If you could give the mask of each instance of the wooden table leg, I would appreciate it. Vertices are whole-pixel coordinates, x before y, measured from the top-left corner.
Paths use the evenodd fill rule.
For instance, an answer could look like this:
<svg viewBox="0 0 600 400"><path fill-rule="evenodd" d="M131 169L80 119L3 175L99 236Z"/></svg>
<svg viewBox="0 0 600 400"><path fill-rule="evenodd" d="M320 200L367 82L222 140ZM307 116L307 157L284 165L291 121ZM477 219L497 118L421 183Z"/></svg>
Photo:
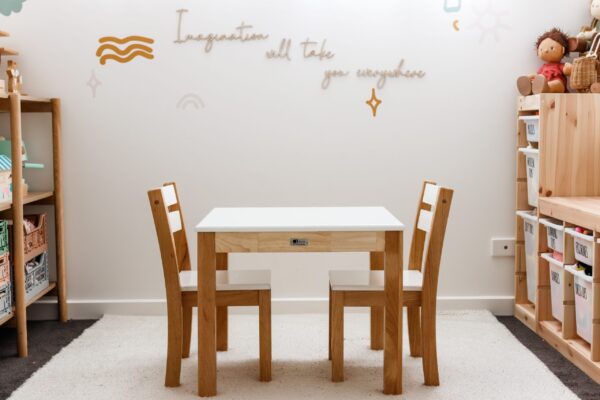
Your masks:
<svg viewBox="0 0 600 400"><path fill-rule="evenodd" d="M217 307L217 351L228 351L228 309L227 305L222 307ZM217 270L228 270L228 253L217 253L216 258L216 266Z"/></svg>
<svg viewBox="0 0 600 400"><path fill-rule="evenodd" d="M216 375L216 264L215 241L215 234L200 232L198 235L198 395L204 397L217 395L216 385L217 378Z"/></svg>
<svg viewBox="0 0 600 400"><path fill-rule="evenodd" d="M384 321L385 325L384 346L384 393L389 394L398 395L402 393L402 326L403 322L402 317L403 259L403 233L400 231L388 231L385 235L385 264L384 268L385 280L384 284L385 296L385 316Z"/></svg>
<svg viewBox="0 0 600 400"><path fill-rule="evenodd" d="M371 350L383 350L384 334L384 307L376 306L371 308L370 314L371 336ZM370 270L384 270L384 252L370 252Z"/></svg>

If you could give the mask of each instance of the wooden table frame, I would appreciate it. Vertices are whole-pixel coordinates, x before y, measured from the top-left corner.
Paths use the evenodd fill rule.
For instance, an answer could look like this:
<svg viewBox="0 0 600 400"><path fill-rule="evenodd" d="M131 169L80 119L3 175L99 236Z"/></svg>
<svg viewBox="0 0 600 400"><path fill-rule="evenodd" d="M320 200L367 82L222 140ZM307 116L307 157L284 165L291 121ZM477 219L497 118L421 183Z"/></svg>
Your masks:
<svg viewBox="0 0 600 400"><path fill-rule="evenodd" d="M217 395L216 353L217 349L225 350L227 346L227 310L220 308L217 312L216 299L216 269L227 269L227 253L276 252L369 252L371 256L371 268L385 270L385 301L384 314L380 308L372 309L371 328L371 346L376 349L383 345L384 353L383 378L383 393L396 395L402 393L402 360L403 248L403 230L391 231L303 232L198 232L198 394L203 397ZM300 240L307 240L305 245L292 244L293 239Z"/></svg>

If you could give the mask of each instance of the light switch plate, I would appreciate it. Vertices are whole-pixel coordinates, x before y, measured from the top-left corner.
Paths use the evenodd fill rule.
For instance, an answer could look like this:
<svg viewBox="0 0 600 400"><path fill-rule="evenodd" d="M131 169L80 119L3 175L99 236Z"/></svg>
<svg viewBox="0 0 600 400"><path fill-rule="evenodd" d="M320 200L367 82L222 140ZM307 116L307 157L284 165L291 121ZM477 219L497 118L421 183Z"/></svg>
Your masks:
<svg viewBox="0 0 600 400"><path fill-rule="evenodd" d="M509 257L515 255L515 238L492 238L491 245L491 255L497 257L505 257L503 256Z"/></svg>

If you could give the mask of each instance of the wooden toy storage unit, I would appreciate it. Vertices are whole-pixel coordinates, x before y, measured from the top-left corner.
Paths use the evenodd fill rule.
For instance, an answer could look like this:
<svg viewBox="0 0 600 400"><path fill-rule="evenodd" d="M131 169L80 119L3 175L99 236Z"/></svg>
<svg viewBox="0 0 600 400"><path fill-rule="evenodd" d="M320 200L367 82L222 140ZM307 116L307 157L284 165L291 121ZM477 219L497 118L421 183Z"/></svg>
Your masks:
<svg viewBox="0 0 600 400"><path fill-rule="evenodd" d="M0 319L0 325L11 324L16 327L18 338L17 342L19 357L26 357L28 353L27 322L27 308L46 295L56 296L58 300L59 319L65 323L68 318L66 298L66 274L64 254L63 209L61 171L61 120L59 99L38 98L16 94L0 94L0 113L8 113L10 119L12 163L12 176L13 188L12 203L8 202L0 203L0 219L13 219L12 265L11 270L14 275L14 287L15 301L11 314ZM25 276L24 264L33 257L25 256L23 223L24 211L27 205L45 205L54 207L56 255L56 281L30 299L26 299ZM50 113L52 124L52 154L54 190L45 192L30 192L24 194L23 182L22 137L21 121L23 113ZM36 132L38 136L43 132ZM31 141L36 139L32 136Z"/></svg>
<svg viewBox="0 0 600 400"><path fill-rule="evenodd" d="M528 231L535 236L534 270L537 276L529 287L535 287L535 297L527 293L527 279L524 219L517 215L516 222L515 270L515 316L554 347L568 359L600 384L600 135L600 94L543 94L534 96L520 97L518 103L516 198L516 211L533 211L535 228ZM570 231L575 225L593 231L593 243L590 257L593 263L592 290L585 296L591 296L591 340L586 341L578 334L576 318L574 275L563 268L576 263L574 251L574 236L567 234L562 235L563 262L556 261L547 254L552 252L548 242L548 226L542 222L549 217L558 221L559 229ZM537 208L528 197L527 176L530 171L525 154L518 149L528 147L527 126L522 117L539 115L538 167ZM551 285L556 285L558 280L562 286L562 304L555 303L561 297L556 295L553 312L551 298L552 294ZM562 279L555 273L551 282L550 264L562 269ZM562 322L556 318L556 308L561 308Z"/></svg>

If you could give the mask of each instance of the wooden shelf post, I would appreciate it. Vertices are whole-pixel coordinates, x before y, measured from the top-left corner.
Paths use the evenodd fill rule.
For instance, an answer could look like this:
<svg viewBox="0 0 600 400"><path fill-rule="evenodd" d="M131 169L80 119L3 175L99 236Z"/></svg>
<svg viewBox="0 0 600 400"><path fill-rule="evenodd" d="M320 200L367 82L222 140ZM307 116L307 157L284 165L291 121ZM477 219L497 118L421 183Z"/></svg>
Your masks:
<svg viewBox="0 0 600 400"><path fill-rule="evenodd" d="M18 353L20 357L28 357L27 332L27 310L25 286L24 251L23 208L23 185L22 152L21 111L21 100L19 94L9 94L10 110L11 144L13 199L12 198L13 224L13 252L12 257L15 280L15 310L18 340Z"/></svg>
<svg viewBox="0 0 600 400"><path fill-rule="evenodd" d="M62 152L61 133L61 115L60 110L61 104L60 99L55 98L51 100L52 112L53 165L54 195L55 229L56 253L57 285L59 312L59 317L60 321L65 322L68 320L66 277L64 246L63 207L62 178L62 161L61 156Z"/></svg>

